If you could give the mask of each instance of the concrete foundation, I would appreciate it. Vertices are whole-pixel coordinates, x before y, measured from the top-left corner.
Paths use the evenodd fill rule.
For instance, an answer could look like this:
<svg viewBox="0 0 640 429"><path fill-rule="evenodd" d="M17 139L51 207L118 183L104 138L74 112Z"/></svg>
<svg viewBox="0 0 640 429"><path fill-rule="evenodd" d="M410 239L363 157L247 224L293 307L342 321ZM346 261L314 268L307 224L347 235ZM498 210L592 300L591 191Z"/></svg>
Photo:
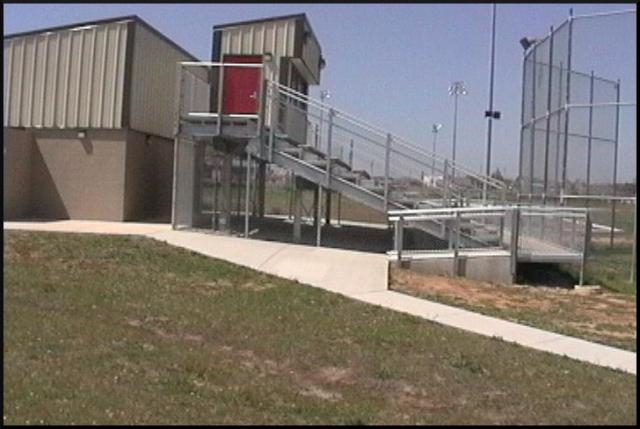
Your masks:
<svg viewBox="0 0 640 429"><path fill-rule="evenodd" d="M458 276L475 280L503 284L514 284L515 278L511 272L511 264L510 257L505 251L505 255L487 255L459 256L457 267L454 267L454 258L451 256L440 256L432 258L414 259L402 262L401 267L410 269L421 273L435 275ZM393 264L398 265L397 260Z"/></svg>

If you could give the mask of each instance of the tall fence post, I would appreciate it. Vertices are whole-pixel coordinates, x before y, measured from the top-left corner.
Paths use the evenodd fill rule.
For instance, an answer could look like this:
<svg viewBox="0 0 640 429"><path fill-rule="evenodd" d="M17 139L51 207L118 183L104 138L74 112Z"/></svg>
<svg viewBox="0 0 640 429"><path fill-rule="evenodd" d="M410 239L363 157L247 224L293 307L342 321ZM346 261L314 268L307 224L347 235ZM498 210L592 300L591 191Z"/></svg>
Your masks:
<svg viewBox="0 0 640 429"><path fill-rule="evenodd" d="M636 267L637 243L637 193L636 198L633 200L634 204L634 221L633 234L632 255L629 282L633 283L635 274Z"/></svg>
<svg viewBox="0 0 640 429"><path fill-rule="evenodd" d="M614 234L616 218L616 200L615 198L617 194L617 172L618 158L619 138L619 134L620 92L620 80L618 80L616 86L616 112L615 119L616 123L614 145L614 156L613 179L613 194L611 218L610 241L610 248L613 248L614 244Z"/></svg>
<svg viewBox="0 0 640 429"><path fill-rule="evenodd" d="M392 137L390 133L387 134L385 157L385 164L384 171L385 169L384 188L384 208L385 212L388 211L389 185L390 156L392 141Z"/></svg>
<svg viewBox="0 0 640 429"><path fill-rule="evenodd" d="M549 44L548 87L547 96L546 121L545 144L544 169L543 184L543 190L542 199L543 205L546 205L546 201L548 189L548 167L549 155L550 133L551 118L552 88L553 62L553 50L554 30L553 26L550 27ZM544 216L543 219L543 227L544 225Z"/></svg>
<svg viewBox="0 0 640 429"><path fill-rule="evenodd" d="M591 71L590 76L590 91L589 108L588 131L587 159L586 182L586 195L590 195L591 168L592 142L593 118L594 85L594 73L595 72ZM587 199L586 204L587 208L589 205L589 199Z"/></svg>
<svg viewBox="0 0 640 429"><path fill-rule="evenodd" d="M567 77L566 82L564 114L565 114L564 129L564 143L562 167L562 179L561 192L566 192L567 169L568 155L569 126L570 112L569 105L571 101L571 87L572 61L572 46L573 24L573 9L570 9L568 18L567 67Z"/></svg>
<svg viewBox="0 0 640 429"><path fill-rule="evenodd" d="M534 191L534 181L535 177L534 170L535 142L536 141L535 136L536 100L536 70L537 50L535 47L532 54L533 55L532 84L531 109L531 117L530 124L531 132L530 157L529 161L530 165L529 174L529 196L533 195Z"/></svg>

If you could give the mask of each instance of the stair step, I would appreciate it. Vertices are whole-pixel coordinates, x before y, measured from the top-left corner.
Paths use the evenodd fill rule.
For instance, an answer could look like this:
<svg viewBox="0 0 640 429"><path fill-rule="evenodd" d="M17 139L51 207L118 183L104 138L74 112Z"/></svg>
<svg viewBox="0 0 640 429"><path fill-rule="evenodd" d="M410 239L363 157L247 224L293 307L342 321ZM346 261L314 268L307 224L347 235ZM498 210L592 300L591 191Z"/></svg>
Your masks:
<svg viewBox="0 0 640 429"><path fill-rule="evenodd" d="M326 167L327 163L327 160L323 159L319 159L317 160L310 160L305 162L309 162L308 163L317 167Z"/></svg>
<svg viewBox="0 0 640 429"><path fill-rule="evenodd" d="M370 191L375 193L382 194L384 193L384 187L382 186L366 186L368 185L362 186L362 187Z"/></svg>
<svg viewBox="0 0 640 429"><path fill-rule="evenodd" d="M301 156L302 152L302 151L300 148L292 147L289 148L281 149L280 151L288 155L294 156L299 158Z"/></svg>

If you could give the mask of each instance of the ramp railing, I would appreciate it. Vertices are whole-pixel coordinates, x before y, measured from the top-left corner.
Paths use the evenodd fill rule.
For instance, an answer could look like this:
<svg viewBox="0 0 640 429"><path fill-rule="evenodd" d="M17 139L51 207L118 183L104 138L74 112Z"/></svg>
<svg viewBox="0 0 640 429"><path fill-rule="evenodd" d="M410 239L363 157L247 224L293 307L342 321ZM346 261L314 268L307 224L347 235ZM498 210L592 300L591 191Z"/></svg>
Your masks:
<svg viewBox="0 0 640 429"><path fill-rule="evenodd" d="M517 262L543 262L580 264L579 284L583 284L591 232L591 222L588 209L558 207L513 205L515 206L455 207L432 209L404 210L393 210L388 212L388 220L394 225L394 249L389 253L398 261L419 257L435 256L445 253L451 254L456 262L462 251L478 254L482 252L501 250L509 252L511 256L513 273ZM422 249L414 245L410 250L404 242L405 228L414 228L422 222L433 222L440 221L449 232L439 249L429 243L430 249Z"/></svg>

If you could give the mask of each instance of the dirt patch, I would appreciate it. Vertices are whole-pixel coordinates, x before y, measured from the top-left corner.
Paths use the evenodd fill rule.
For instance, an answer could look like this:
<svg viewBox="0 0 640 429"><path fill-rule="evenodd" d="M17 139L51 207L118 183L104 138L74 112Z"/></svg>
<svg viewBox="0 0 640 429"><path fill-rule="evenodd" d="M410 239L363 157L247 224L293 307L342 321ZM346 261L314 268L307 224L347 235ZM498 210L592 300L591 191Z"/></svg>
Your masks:
<svg viewBox="0 0 640 429"><path fill-rule="evenodd" d="M336 367L330 366L332 367L324 367L315 372L310 374L310 378L323 384L351 384L355 382L355 378L353 373L350 368L344 368Z"/></svg>
<svg viewBox="0 0 640 429"><path fill-rule="evenodd" d="M300 392L301 395L306 396L311 396L319 398L324 400L335 401L341 399L342 395L339 393L326 390L314 385L309 385L311 386L304 387Z"/></svg>
<svg viewBox="0 0 640 429"><path fill-rule="evenodd" d="M452 305L457 305L498 317L518 321L524 320L529 324L538 325L544 329L555 328L570 335L584 334L585 338L600 340L623 340L632 344L636 337L636 304L632 297L600 290L586 294L572 289L521 285L508 286L475 281L468 279L426 275L403 269L394 268L390 270L391 288L417 296L439 300Z"/></svg>

